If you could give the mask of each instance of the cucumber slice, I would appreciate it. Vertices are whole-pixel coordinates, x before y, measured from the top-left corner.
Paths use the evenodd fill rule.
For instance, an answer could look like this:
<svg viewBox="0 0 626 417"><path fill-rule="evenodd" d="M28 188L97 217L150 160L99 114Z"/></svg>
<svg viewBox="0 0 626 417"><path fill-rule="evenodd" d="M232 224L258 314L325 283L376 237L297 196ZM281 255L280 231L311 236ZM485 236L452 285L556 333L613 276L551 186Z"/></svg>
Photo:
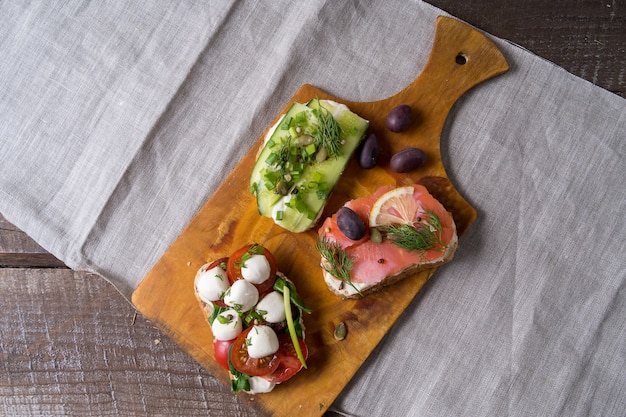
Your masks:
<svg viewBox="0 0 626 417"><path fill-rule="evenodd" d="M350 158L367 130L369 122L349 110L345 105L326 100L315 99L305 105L295 102L287 112L268 134L264 145L253 168L250 179L250 190L256 197L259 214L272 218L278 225L293 232L303 232L313 227ZM335 138L331 141L324 142L319 138L324 135Z"/></svg>

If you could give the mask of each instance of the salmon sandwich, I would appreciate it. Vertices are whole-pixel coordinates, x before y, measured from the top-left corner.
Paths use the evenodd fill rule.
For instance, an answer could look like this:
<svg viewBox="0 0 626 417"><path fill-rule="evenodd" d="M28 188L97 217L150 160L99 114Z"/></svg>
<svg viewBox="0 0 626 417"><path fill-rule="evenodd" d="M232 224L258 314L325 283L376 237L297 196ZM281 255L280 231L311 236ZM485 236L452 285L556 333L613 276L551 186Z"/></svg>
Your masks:
<svg viewBox="0 0 626 417"><path fill-rule="evenodd" d="M439 266L452 259L458 243L458 236L452 214L420 184L399 187L383 186L370 196L349 201L334 214L326 219L318 232L316 247L321 256L321 265L325 282L331 291L342 298L355 298L366 295L425 269Z"/></svg>

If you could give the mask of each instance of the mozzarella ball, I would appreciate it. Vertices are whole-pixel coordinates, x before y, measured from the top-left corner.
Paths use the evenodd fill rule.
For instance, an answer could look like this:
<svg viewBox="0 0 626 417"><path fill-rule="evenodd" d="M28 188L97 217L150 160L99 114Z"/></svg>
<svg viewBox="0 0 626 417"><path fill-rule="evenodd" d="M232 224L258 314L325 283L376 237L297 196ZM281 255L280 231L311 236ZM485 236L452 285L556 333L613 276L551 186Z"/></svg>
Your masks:
<svg viewBox="0 0 626 417"><path fill-rule="evenodd" d="M264 255L258 254L254 254L244 262L244 264L241 269L241 276L247 281L254 284L261 284L270 278L271 267L268 259Z"/></svg>
<svg viewBox="0 0 626 417"><path fill-rule="evenodd" d="M255 310L263 316L264 320L270 323L280 323L286 319L283 296L280 292L272 291L262 298L255 307Z"/></svg>
<svg viewBox="0 0 626 417"><path fill-rule="evenodd" d="M229 283L226 272L218 265L206 271L207 263L197 272L195 279L195 285L196 291L201 300L207 303L218 300L225 292L229 288Z"/></svg>
<svg viewBox="0 0 626 417"><path fill-rule="evenodd" d="M254 325L248 334L248 353L251 358L262 358L266 356L271 355L277 352L279 347L279 343L277 335L271 327L264 325Z"/></svg>
<svg viewBox="0 0 626 417"><path fill-rule="evenodd" d="M228 309L219 314L212 323L212 331L216 340L231 340L237 337L242 331L242 320L238 313L233 309Z"/></svg>
<svg viewBox="0 0 626 417"><path fill-rule="evenodd" d="M234 282L226 292L224 298L225 304L241 312L246 312L252 309L258 303L259 293L255 286L245 280L240 279Z"/></svg>
<svg viewBox="0 0 626 417"><path fill-rule="evenodd" d="M246 391L250 394L254 394L265 393L271 392L274 388L276 384L267 379L263 377L257 376L252 376L248 378L250 389Z"/></svg>

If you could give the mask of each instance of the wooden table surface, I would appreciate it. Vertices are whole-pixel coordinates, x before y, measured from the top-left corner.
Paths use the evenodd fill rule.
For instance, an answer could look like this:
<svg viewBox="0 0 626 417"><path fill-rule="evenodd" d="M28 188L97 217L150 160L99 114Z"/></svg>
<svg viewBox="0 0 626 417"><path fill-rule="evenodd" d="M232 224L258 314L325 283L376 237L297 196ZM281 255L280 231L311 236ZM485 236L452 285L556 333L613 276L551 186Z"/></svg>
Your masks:
<svg viewBox="0 0 626 417"><path fill-rule="evenodd" d="M67 415L98 416L115 415L256 416L255 412L203 369L148 321L136 314L134 308L109 284L98 276L71 270L0 216L0 376L0 415L22 416L39 415ZM587 80L622 97L626 95L626 12L624 4L615 0L598 1L584 0L558 1L532 0L527 1L431 0L430 3L491 34L511 41Z"/></svg>

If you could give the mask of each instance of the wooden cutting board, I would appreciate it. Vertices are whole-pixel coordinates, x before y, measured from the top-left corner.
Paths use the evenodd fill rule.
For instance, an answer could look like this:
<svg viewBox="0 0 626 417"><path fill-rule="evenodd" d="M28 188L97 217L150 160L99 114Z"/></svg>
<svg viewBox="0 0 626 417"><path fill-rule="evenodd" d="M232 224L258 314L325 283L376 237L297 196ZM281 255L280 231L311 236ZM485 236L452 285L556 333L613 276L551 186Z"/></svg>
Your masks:
<svg viewBox="0 0 626 417"><path fill-rule="evenodd" d="M132 300L137 309L190 354L213 375L229 385L228 375L213 359L211 330L194 297L193 282L197 270L203 263L228 255L246 243L257 242L269 248L276 257L280 270L288 275L313 313L305 316L306 339L310 352L308 368L270 393L256 396L241 394L260 414L269 416L322 415L377 345L435 270L427 270L373 295L357 300L342 301L328 291L323 280L318 255L314 248L316 230L294 235L273 224L272 220L258 216L255 199L248 191L250 171L267 129L135 290ZM381 185L421 182L452 212L461 236L476 218L476 212L454 188L448 179L440 154L440 135L449 110L461 95L475 85L508 69L508 64L496 46L482 34L464 23L445 17L438 17L434 43L428 62L417 79L394 96L376 102L351 102L334 97L311 85L302 86L270 125L271 127L294 101L304 103L313 98L330 99L346 104L350 109L370 121L370 131L375 132L382 142L383 154L378 167L366 171L352 158L328 203L322 219L332 214L348 200L370 194ZM428 156L427 164L409 175L392 173L388 166L390 154L409 146L422 148ZM405 133L392 133L385 129L385 117L392 108L401 103L410 104L418 119ZM332 333L339 322L347 324L348 334L343 341L336 341Z"/></svg>

